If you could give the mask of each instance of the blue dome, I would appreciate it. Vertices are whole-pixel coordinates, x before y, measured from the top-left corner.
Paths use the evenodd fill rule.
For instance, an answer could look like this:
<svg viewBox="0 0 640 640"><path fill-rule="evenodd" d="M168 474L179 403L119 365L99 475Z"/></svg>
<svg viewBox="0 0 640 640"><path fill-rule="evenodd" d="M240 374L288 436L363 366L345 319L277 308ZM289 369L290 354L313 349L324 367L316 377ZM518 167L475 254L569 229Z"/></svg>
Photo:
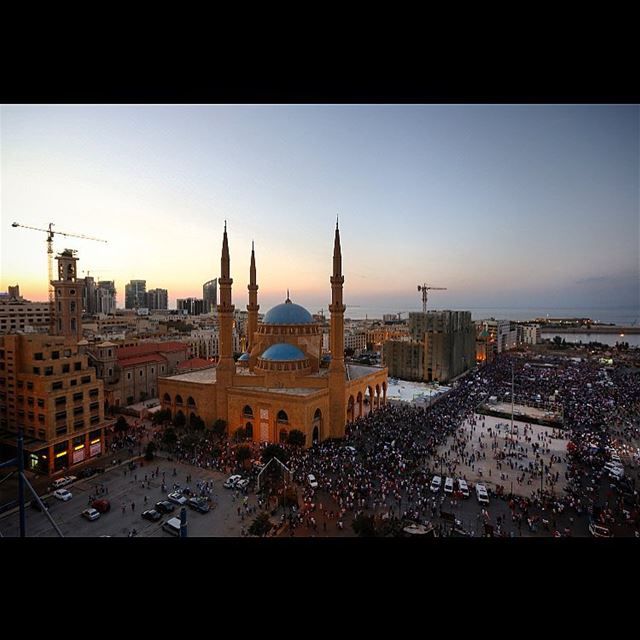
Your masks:
<svg viewBox="0 0 640 640"><path fill-rule="evenodd" d="M238 359L238 361L241 362L249 361L250 357L250 355L248 352L244 352Z"/></svg>
<svg viewBox="0 0 640 640"><path fill-rule="evenodd" d="M289 325L290 324L311 324L314 322L310 313L300 305L287 301L287 302L277 305L268 311L264 317L263 324Z"/></svg>
<svg viewBox="0 0 640 640"><path fill-rule="evenodd" d="M273 361L289 361L302 360L306 359L305 354L298 348L294 345L287 343L278 343L273 345L272 345L263 352L261 356L262 359Z"/></svg>

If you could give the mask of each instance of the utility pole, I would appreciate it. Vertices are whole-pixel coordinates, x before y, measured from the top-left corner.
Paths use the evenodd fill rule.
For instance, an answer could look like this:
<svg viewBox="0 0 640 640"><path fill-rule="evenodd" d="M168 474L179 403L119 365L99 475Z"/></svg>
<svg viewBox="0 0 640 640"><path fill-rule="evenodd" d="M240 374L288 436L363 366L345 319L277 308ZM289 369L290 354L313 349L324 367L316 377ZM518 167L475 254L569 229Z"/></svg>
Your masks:
<svg viewBox="0 0 640 640"><path fill-rule="evenodd" d="M514 424L514 366L512 361L511 366L512 381L511 384L511 398L512 402L511 421L511 434L513 438Z"/></svg>

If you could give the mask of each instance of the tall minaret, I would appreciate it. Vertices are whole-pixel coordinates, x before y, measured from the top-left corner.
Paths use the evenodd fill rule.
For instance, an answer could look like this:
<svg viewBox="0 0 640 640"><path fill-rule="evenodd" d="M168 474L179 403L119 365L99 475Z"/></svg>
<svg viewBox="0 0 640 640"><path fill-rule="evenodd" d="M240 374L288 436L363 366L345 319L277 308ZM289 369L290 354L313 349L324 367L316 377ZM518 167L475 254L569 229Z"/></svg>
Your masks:
<svg viewBox="0 0 640 640"><path fill-rule="evenodd" d="M249 304L247 305L248 315L247 338L247 351L250 352L254 345L254 335L257 330L259 305L257 303L257 296L258 286L256 280L256 271L254 245L252 240L252 247L250 269L250 282L248 286L249 296Z"/></svg>
<svg viewBox="0 0 640 640"><path fill-rule="evenodd" d="M331 360L328 373L329 383L329 433L324 434L324 437L343 437L346 420L344 344L344 312L346 307L343 303L343 289L344 277L342 273L342 265L339 228L336 220L333 260L333 274L330 279L332 290L332 300L329 310L331 314L330 327L330 338Z"/></svg>
<svg viewBox="0 0 640 640"><path fill-rule="evenodd" d="M218 307L219 339L219 359L216 376L216 397L217 401L216 412L218 417L228 421L227 389L232 386L235 369L235 364L233 358L233 317L235 308L232 302L232 291L231 286L233 281L230 276L230 262L226 224L225 220L222 249L221 266L221 275L218 281L220 295Z"/></svg>

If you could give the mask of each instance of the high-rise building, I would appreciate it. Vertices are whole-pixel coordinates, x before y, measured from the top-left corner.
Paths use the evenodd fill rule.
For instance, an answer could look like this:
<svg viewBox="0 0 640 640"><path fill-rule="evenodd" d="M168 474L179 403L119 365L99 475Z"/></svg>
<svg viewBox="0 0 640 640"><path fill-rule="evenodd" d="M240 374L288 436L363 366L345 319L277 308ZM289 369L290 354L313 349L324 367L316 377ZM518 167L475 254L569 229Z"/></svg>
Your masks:
<svg viewBox="0 0 640 640"><path fill-rule="evenodd" d="M142 308L146 307L146 280L131 280L125 287L125 309L136 309L142 307Z"/></svg>
<svg viewBox="0 0 640 640"><path fill-rule="evenodd" d="M96 290L96 313L111 315L115 314L116 310L116 290L114 281L99 281Z"/></svg>
<svg viewBox="0 0 640 640"><path fill-rule="evenodd" d="M89 315L93 315L97 312L96 303L96 286L94 278L90 276L84 277L83 296L83 309L85 314Z"/></svg>
<svg viewBox="0 0 640 640"><path fill-rule="evenodd" d="M217 278L206 282L203 286L203 299L205 302L205 309L204 313L209 313L215 310L217 306Z"/></svg>
<svg viewBox="0 0 640 640"><path fill-rule="evenodd" d="M0 293L0 334L22 331L33 331L34 329L44 331L49 328L51 308L48 302L33 302L26 300L20 296L19 285L8 287L8 293Z"/></svg>
<svg viewBox="0 0 640 640"><path fill-rule="evenodd" d="M186 311L188 315L200 315L205 313L205 302L203 299L191 298L192 297L184 299L177 299L176 303L178 311Z"/></svg>
<svg viewBox="0 0 640 640"><path fill-rule="evenodd" d="M389 375L407 379L417 380L447 382L461 374L475 364L475 349L476 331L469 311L446 311L415 312L409 314L409 326L410 340L385 342L383 350L384 362L389 368Z"/></svg>
<svg viewBox="0 0 640 640"><path fill-rule="evenodd" d="M156 288L148 291L146 295L146 307L150 310L168 309L168 291L165 289Z"/></svg>

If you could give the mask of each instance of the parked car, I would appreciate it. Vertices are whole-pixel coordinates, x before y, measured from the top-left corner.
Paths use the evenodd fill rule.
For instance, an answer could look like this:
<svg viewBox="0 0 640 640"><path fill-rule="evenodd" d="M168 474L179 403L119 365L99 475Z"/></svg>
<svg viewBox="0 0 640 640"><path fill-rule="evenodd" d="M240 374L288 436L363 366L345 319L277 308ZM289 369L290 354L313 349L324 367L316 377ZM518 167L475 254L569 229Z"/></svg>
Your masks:
<svg viewBox="0 0 640 640"><path fill-rule="evenodd" d="M162 529L173 535L178 536L180 535L181 521L178 517L173 517L164 522L162 526Z"/></svg>
<svg viewBox="0 0 640 640"><path fill-rule="evenodd" d="M67 501L71 499L73 497L71 493L68 490L64 489L57 489L57 490L53 492L54 497L58 499L63 501Z"/></svg>
<svg viewBox="0 0 640 640"><path fill-rule="evenodd" d="M109 511L111 506L109 500L105 499L95 499L91 504L92 507L101 513L105 513Z"/></svg>
<svg viewBox="0 0 640 640"><path fill-rule="evenodd" d="M175 504L182 506L186 504L188 500L182 493L178 491L174 491L168 495L168 499Z"/></svg>
<svg viewBox="0 0 640 640"><path fill-rule="evenodd" d="M310 487L315 489L319 486L317 481L314 475L312 474L308 474L307 479Z"/></svg>
<svg viewBox="0 0 640 640"><path fill-rule="evenodd" d="M210 506L208 502L205 498L199 497L193 497L188 500L188 506L193 509L201 513L206 513L210 511Z"/></svg>
<svg viewBox="0 0 640 640"><path fill-rule="evenodd" d="M100 512L93 508L88 508L83 511L81 515L86 519L91 521L96 520L100 517Z"/></svg>
<svg viewBox="0 0 640 640"><path fill-rule="evenodd" d="M155 522L159 521L162 517L162 514L158 512L158 511L154 509L150 509L143 512L142 513L142 518Z"/></svg>
<svg viewBox="0 0 640 640"><path fill-rule="evenodd" d="M467 483L464 479L459 479L458 482L458 489L464 498L469 498L469 489Z"/></svg>
<svg viewBox="0 0 640 640"><path fill-rule="evenodd" d="M64 476L53 481L51 485L50 485L52 489L59 489L77 480L77 476Z"/></svg>
<svg viewBox="0 0 640 640"><path fill-rule="evenodd" d="M445 494L452 494L454 489L454 482L452 478L451 477L447 477L445 481L444 490Z"/></svg>
<svg viewBox="0 0 640 640"><path fill-rule="evenodd" d="M609 529L608 528L594 523L590 523L588 528L590 533L595 537L604 537L608 538L613 537Z"/></svg>
<svg viewBox="0 0 640 640"><path fill-rule="evenodd" d="M242 475L232 475L224 482L223 486L226 488L234 488L237 481L241 479Z"/></svg>
<svg viewBox="0 0 640 640"><path fill-rule="evenodd" d="M442 480L440 476L438 475L434 475L430 487L431 492L435 493L439 492L441 485Z"/></svg>
<svg viewBox="0 0 640 640"><path fill-rule="evenodd" d="M175 508L174 504L167 500L163 501L156 502L155 508L158 512L166 514L167 513L173 512Z"/></svg>
<svg viewBox="0 0 640 640"><path fill-rule="evenodd" d="M235 487L235 488L239 489L243 489L247 487L251 481L247 478L242 478L236 482Z"/></svg>
<svg viewBox="0 0 640 640"><path fill-rule="evenodd" d="M34 509L38 511L42 511L42 510L39 503L34 499L30 502L30 506ZM49 504L46 499L42 498L40 498L40 500L46 510L49 510Z"/></svg>

